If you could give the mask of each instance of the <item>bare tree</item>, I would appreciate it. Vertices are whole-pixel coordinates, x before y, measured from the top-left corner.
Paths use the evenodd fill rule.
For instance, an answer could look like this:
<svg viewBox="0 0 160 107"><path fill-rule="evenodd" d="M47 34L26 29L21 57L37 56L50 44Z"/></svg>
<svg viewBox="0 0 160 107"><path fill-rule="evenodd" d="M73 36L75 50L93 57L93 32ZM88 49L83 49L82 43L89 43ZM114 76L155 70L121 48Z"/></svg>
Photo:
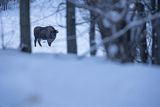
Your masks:
<svg viewBox="0 0 160 107"><path fill-rule="evenodd" d="M92 47L96 47L95 37L96 29L95 31L96 25L96 13L92 10L90 10L90 19L89 17L90 21L90 25L89 38L90 42L89 40L90 44L90 50L91 48L90 54L91 56L95 56L96 55L96 51L98 50L94 49L92 51ZM96 2L91 2L88 0L86 1L88 5L96 5L94 3Z"/></svg>
<svg viewBox="0 0 160 107"><path fill-rule="evenodd" d="M2 10L0 10L0 23L1 27L0 25L1 35L0 33L1 37L1 43L2 49L5 49L4 40L4 34L3 25L2 14Z"/></svg>
<svg viewBox="0 0 160 107"><path fill-rule="evenodd" d="M90 11L90 29L89 33L90 43L90 48L92 49L92 47L96 47L95 36L96 31L95 30L96 26L96 22L95 17L96 17L93 11ZM91 50L90 53L91 56L95 56L96 55L96 51L97 51L95 48L94 50Z"/></svg>
<svg viewBox="0 0 160 107"><path fill-rule="evenodd" d="M152 60L153 64L160 64L160 23L159 25L160 21L160 18L156 19L152 21L153 25L153 45L152 50L153 56ZM159 0L151 0L152 14L154 14L158 12L160 12L160 4L159 6L160 2Z"/></svg>
<svg viewBox="0 0 160 107"><path fill-rule="evenodd" d="M135 55L136 60L135 58L136 62L138 60L140 62L147 63L147 56L148 58L147 53L147 49L146 34L146 23L142 24L141 25L136 27L134 33L134 42L136 46L134 50L135 52L136 50L136 57ZM138 19L139 20L145 17L146 16L145 13L145 8L144 4L140 1L136 1L135 4L135 13L134 17L135 19L133 20L137 20Z"/></svg>
<svg viewBox="0 0 160 107"><path fill-rule="evenodd" d="M158 23L160 22L158 18L160 17L158 13L160 9L160 0L82 0L85 2L70 0L73 3L79 8L83 8L90 11L94 13L95 21L98 26L100 33L102 37L103 43L97 46L94 45L92 41L90 41L91 51L90 53L95 52L96 48L103 44L105 48L107 57L113 60L115 60L127 62L131 62L135 61L143 63L152 63L151 58L152 60L152 55L157 64L159 60L160 62L160 41L160 32L159 34L160 28ZM93 30L94 32L93 25L90 26L92 26L90 30L90 35L94 35ZM153 44L154 48L152 48L152 40L152 36L153 38ZM152 20L156 20L153 23ZM153 49L154 54L153 52L152 54L152 49ZM89 39L94 39L93 37ZM86 52L85 55L89 53ZM155 12L152 10L156 10Z"/></svg>
<svg viewBox="0 0 160 107"><path fill-rule="evenodd" d="M94 0L87 0L88 4L88 7L86 7L92 11L93 11L97 14L96 17L96 21L100 30L101 35L103 40L110 37L110 36L114 34L118 31L122 29L126 26L127 23L125 19L127 12L127 6L126 4L123 8L120 3L124 1L111 0L111 1L102 0L98 1ZM107 57L111 59L118 60L128 61L130 60L129 57L130 53L128 52L130 48L128 48L129 46L129 42L130 42L129 38L129 34L128 32L124 34L124 36L118 39L108 43L104 42L105 49L107 54ZM113 14L117 14L120 13L120 14L117 18L113 17ZM110 48L114 48L115 51L113 52L109 51L113 49ZM120 6L116 6L116 4L118 5Z"/></svg>
<svg viewBox="0 0 160 107"><path fill-rule="evenodd" d="M70 53L77 54L77 48L76 33L76 25L75 27L76 20L75 11L75 7L74 3L70 2L70 0L66 0L66 7L67 5L66 14L67 14L66 17L67 33L67 52Z"/></svg>
<svg viewBox="0 0 160 107"><path fill-rule="evenodd" d="M26 52L32 53L31 52L31 44L30 29L30 0L20 0L20 24L21 38L20 45L21 51Z"/></svg>

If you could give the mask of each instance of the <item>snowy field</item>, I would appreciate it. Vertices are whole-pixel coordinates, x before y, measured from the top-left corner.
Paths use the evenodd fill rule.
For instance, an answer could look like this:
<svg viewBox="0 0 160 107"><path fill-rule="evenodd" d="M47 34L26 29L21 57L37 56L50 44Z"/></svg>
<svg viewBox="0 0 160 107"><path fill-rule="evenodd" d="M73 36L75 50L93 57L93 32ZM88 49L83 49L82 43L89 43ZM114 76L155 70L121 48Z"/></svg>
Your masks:
<svg viewBox="0 0 160 107"><path fill-rule="evenodd" d="M2 51L1 49L0 54L0 107L160 107L160 68L155 66L151 66L131 64L120 64L111 62L107 62L106 59L100 58L89 58L81 59L78 57L72 55L54 54L56 55L42 54L38 53L29 55L14 50L10 50Z"/></svg>

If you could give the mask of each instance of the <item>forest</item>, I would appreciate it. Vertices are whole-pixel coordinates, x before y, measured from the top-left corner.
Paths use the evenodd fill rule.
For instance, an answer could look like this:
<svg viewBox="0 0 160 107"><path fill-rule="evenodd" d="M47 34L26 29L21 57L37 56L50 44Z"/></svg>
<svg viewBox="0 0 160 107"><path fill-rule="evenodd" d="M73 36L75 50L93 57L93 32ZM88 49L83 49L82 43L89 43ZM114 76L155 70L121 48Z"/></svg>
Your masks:
<svg viewBox="0 0 160 107"><path fill-rule="evenodd" d="M107 0L80 0L76 1L72 0L66 1L62 0L57 2L53 0L45 1L53 3L54 7L51 14L44 16L40 19L31 17L33 15L32 10L37 7L29 6L30 4L39 1L33 0L24 2L25 1L20 2L16 0L1 0L0 4L1 4L1 49L8 48L5 45L5 40L4 40L6 32L5 31L9 28L4 28L6 21L2 15L6 10L13 11L19 7L19 21L20 25L18 28L20 29L19 38L19 45L13 48L21 48L21 51L23 51L31 53L34 47L32 44L34 40L33 27L40 26L54 26L52 27L58 26L59 30L59 33L63 32L62 36L59 41L62 41L65 45L62 53L69 54L75 54L79 55L83 57L88 56L99 56L98 52L100 52L102 56L107 57L107 59L120 62L134 62L160 65L160 47L159 18L160 5L159 0ZM45 23L48 17L53 17L54 23L46 24ZM87 48L82 52L80 49L82 46ZM78 38L86 38L85 41L83 39L78 41ZM43 24L38 24L38 20L39 21L43 22ZM33 20L35 19L36 23L37 24L33 24ZM45 3L39 8L45 7ZM65 18L58 20L56 19L61 17ZM47 10L44 10L44 13L47 13ZM58 14L54 17L51 16ZM12 31L16 30L12 28ZM61 16L58 17L59 13ZM31 7L32 9L28 9ZM81 43L77 42L81 41Z"/></svg>

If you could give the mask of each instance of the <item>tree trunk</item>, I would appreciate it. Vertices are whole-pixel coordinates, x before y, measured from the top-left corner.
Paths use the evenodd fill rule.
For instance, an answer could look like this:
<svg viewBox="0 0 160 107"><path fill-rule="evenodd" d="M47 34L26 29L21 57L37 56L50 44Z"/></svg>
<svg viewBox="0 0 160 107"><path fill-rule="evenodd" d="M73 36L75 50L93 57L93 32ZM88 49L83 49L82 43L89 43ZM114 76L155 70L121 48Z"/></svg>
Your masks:
<svg viewBox="0 0 160 107"><path fill-rule="evenodd" d="M139 53L140 57L142 63L147 63L148 54L147 53L147 49L146 34L145 32L146 28L146 23L144 24L140 25L142 26L137 27L137 30L138 34L136 35L137 49L139 49ZM144 6L142 3L138 2L137 1L136 6L137 16L135 16L139 19L140 19L144 17L145 17L145 13L144 15L145 11Z"/></svg>
<svg viewBox="0 0 160 107"><path fill-rule="evenodd" d="M157 37L157 50L158 58L157 56L158 62L156 63L160 65L160 18L158 18L158 24L157 22L158 26ZM157 2L156 6L157 4L157 12L160 12L160 0L157 0L156 4Z"/></svg>
<svg viewBox="0 0 160 107"><path fill-rule="evenodd" d="M152 60L153 64L159 64L160 66L160 23L159 25L160 21L160 18L159 18L157 19L156 19L152 21L153 25L153 47L152 48L153 56ZM152 14L159 12L160 12L160 1L158 0L152 0L151 3L152 7L152 11L154 11L154 13Z"/></svg>
<svg viewBox="0 0 160 107"><path fill-rule="evenodd" d="M90 54L91 56L95 56L96 54L96 49L95 36L95 26L96 22L94 12L90 11L90 30L89 34L90 40L90 50L91 48Z"/></svg>
<svg viewBox="0 0 160 107"><path fill-rule="evenodd" d="M30 29L30 0L20 0L20 28L21 36L20 47L22 52L26 52L31 53L31 44Z"/></svg>
<svg viewBox="0 0 160 107"><path fill-rule="evenodd" d="M67 16L66 14L67 17L66 18L67 32L67 51L68 53L77 54L77 48L76 33L76 29L75 20L76 22L75 17L76 19L75 12L75 5L68 0L66 0L67 9L66 12Z"/></svg>
<svg viewBox="0 0 160 107"><path fill-rule="evenodd" d="M1 32L0 31L1 39L1 43L2 49L5 49L4 40L4 34L3 25L2 14L2 10L0 10L0 26L1 24L0 28Z"/></svg>
<svg viewBox="0 0 160 107"><path fill-rule="evenodd" d="M158 56L157 59L158 59L157 64L159 64L160 65L160 32L159 31L157 36L157 56ZM160 19L159 19L160 20ZM159 22L160 22L160 21Z"/></svg>

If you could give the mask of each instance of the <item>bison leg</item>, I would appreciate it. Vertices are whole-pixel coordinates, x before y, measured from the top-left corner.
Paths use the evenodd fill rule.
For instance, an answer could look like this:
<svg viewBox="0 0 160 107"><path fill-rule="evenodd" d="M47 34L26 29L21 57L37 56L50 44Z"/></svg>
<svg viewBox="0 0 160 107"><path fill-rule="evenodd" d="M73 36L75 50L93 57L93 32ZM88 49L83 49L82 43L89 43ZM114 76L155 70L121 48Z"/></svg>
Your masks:
<svg viewBox="0 0 160 107"><path fill-rule="evenodd" d="M36 46L37 38L35 38L34 42L35 48Z"/></svg>
<svg viewBox="0 0 160 107"><path fill-rule="evenodd" d="M53 43L47 40L48 46L51 46L51 43Z"/></svg>
<svg viewBox="0 0 160 107"><path fill-rule="evenodd" d="M39 39L38 38L38 42L41 47L42 45L41 44L41 40Z"/></svg>

